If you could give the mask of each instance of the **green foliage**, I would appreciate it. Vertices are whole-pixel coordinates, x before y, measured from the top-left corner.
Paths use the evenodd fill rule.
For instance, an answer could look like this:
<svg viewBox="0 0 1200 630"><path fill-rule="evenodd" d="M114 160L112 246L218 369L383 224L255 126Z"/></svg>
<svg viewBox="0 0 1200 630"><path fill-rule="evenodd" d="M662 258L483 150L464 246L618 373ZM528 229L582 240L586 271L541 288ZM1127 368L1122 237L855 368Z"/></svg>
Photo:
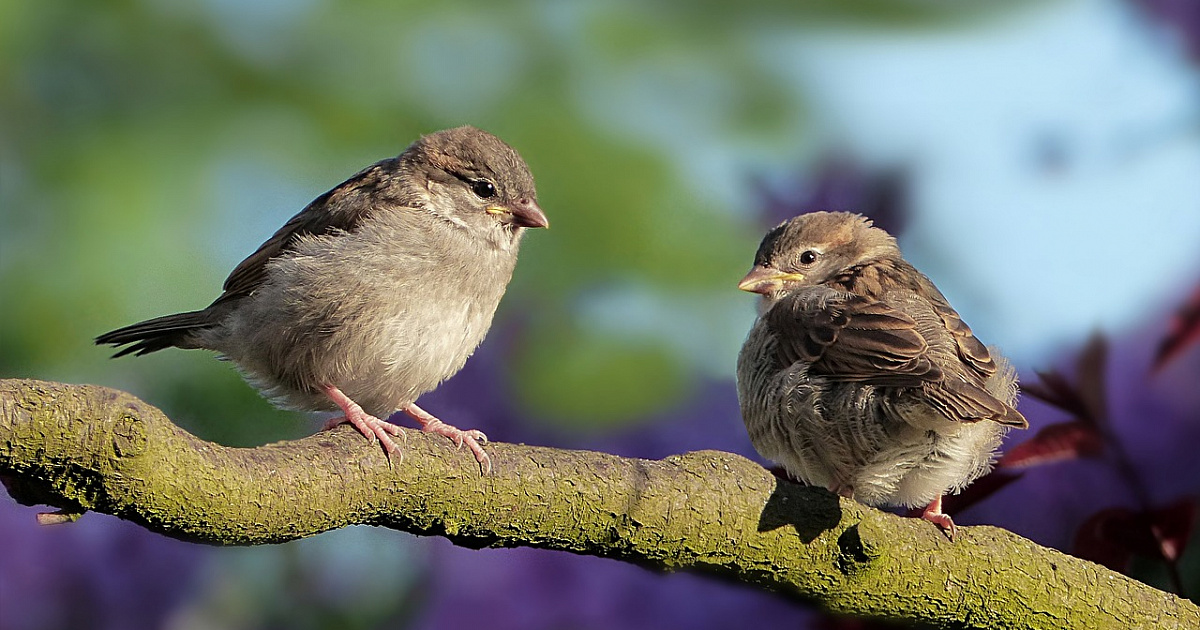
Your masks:
<svg viewBox="0 0 1200 630"><path fill-rule="evenodd" d="M944 25L986 14L985 4L878 0L868 3L708 3L704 10L640 3L270 3L266 4L144 2L0 4L0 220L0 282L4 291L0 338L0 373L133 384L177 417L269 413L200 352L169 360L170 370L156 370L143 360L108 363L105 351L89 346L95 334L140 318L201 307L216 295L224 273L307 201L371 161L394 154L423 132L469 122L496 132L522 151L533 167L553 229L530 237L505 314L536 309L554 331L515 351L523 397L536 409L569 425L633 418L676 401L694 373L680 344L634 343L588 327L571 308L599 283L647 282L660 301L642 315L651 331L691 315L672 311L680 295L706 293L753 310L730 284L746 264L759 230L747 204L714 196L711 168L689 160L700 151L796 153L804 134L804 105L796 90L780 82L758 42L779 27L839 24L878 28ZM233 426L210 433L239 444L268 438L261 426L293 433L272 420L258 427ZM728 333L700 327L697 346ZM744 188L752 172L722 174Z"/></svg>
<svg viewBox="0 0 1200 630"><path fill-rule="evenodd" d="M298 414L276 411L210 353L171 351L114 362L90 341L99 333L143 318L202 307L216 296L225 274L306 202L374 160L395 154L422 133L468 122L495 132L520 150L532 167L552 229L529 235L496 331L514 322L530 324L510 350L508 380L527 409L546 422L589 431L638 420L691 394L697 376L732 376L734 352L753 314L752 300L733 289L761 234L747 185L766 154L787 170L803 154L807 123L802 89L781 79L761 40L782 30L839 25L885 29L938 28L986 15L1002 3L901 0L671 4L634 2L265 2L137 0L118 2L61 2L0 2L0 375L99 383L131 390L201 437L229 445L259 444L310 433L316 423ZM325 620L280 594L298 592L294 580L326 571L321 567L261 573L216 568L221 591L205 596L216 626L235 625L229 615L290 628L300 616L316 627L346 627L345 619ZM615 317L585 308L598 293L639 295L638 310ZM728 325L739 312L745 325Z"/></svg>
<svg viewBox="0 0 1200 630"><path fill-rule="evenodd" d="M634 343L627 340L614 340L601 335L569 327L552 327L529 338L515 366L519 377L512 379L523 403L539 417L553 419L562 418L571 423L611 426L628 422L679 400L684 392L686 375L667 347L657 342Z"/></svg>

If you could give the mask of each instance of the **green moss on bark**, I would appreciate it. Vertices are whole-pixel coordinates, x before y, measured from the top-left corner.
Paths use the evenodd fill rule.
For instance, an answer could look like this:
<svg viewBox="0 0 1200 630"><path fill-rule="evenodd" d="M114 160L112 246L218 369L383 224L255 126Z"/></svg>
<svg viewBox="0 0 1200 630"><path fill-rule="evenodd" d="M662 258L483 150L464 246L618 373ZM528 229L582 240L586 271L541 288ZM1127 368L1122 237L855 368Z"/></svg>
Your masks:
<svg viewBox="0 0 1200 630"><path fill-rule="evenodd" d="M1199 628L1200 608L1087 561L1061 554L994 527L965 527L954 543L924 521L895 517L825 492L779 481L757 464L728 452L702 451L651 461L598 453L492 443L493 474L481 475L472 457L439 438L410 430L402 461L388 463L381 450L346 426L300 440L251 448L230 448L200 440L172 424L160 411L125 393L109 389L26 380L0 380L0 476L19 503L52 505L69 514L90 510L113 514L168 536L207 544L248 545L282 542L354 524L380 525L417 534L443 536L464 547L529 546L619 559L657 570L702 572L764 588L844 614L922 622L944 628Z"/></svg>

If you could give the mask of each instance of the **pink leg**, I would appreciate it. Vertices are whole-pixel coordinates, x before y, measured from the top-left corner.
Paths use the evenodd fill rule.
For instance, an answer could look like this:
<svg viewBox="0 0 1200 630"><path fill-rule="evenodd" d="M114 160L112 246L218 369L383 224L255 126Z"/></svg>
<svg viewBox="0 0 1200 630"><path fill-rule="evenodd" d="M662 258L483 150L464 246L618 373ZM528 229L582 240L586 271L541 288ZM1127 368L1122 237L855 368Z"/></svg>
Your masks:
<svg viewBox="0 0 1200 630"><path fill-rule="evenodd" d="M460 447L466 444L486 473L490 473L492 469L490 458L479 442L486 443L487 439L485 434L477 430L462 430L447 424L420 408L414 403L405 408L404 412L418 422L422 427L423 431L432 433L446 437Z"/></svg>
<svg viewBox="0 0 1200 630"><path fill-rule="evenodd" d="M837 483L829 488L830 491L843 497L850 499L854 499L854 489L852 485L841 483Z"/></svg>
<svg viewBox="0 0 1200 630"><path fill-rule="evenodd" d="M951 517L942 511L942 497L940 496L930 502L923 512L921 518L935 524L947 533L952 542L956 537L957 529Z"/></svg>
<svg viewBox="0 0 1200 630"><path fill-rule="evenodd" d="M366 437L373 442L377 439L381 442L389 459L392 454L398 455L402 461L403 456L400 448L391 437L396 436L407 439L400 427L375 417L365 412L361 407L342 392L338 387L330 386L323 386L323 392L343 411L344 416L331 418L323 428L327 430L344 423L349 423L357 429Z"/></svg>

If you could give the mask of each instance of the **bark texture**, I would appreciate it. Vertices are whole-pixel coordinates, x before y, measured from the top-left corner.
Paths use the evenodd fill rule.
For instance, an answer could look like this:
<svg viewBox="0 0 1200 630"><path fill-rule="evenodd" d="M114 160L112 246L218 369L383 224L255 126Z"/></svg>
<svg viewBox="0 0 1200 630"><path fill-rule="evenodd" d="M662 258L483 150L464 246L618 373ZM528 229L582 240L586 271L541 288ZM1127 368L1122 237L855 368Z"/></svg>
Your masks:
<svg viewBox="0 0 1200 630"><path fill-rule="evenodd" d="M347 425L300 440L251 448L231 448L203 441L177 427L157 409L124 392L102 387L14 379L0 381L0 476L17 502L56 506L62 512L44 521L63 521L89 510L112 514L173 538L218 545L250 545L283 542L354 524L384 526L421 535L438 535L469 548L527 546L622 559L656 570L701 572L756 586L842 614L927 623L940 628L1200 628L1200 607L1099 566L1040 546L1007 531L990 527L963 527L953 543L927 522L897 517L815 489L782 482L754 462L726 452L700 451L653 461L588 452L499 443L488 445L495 471L484 477L468 451L456 451L446 440L409 430L404 460L388 463L382 452Z"/></svg>

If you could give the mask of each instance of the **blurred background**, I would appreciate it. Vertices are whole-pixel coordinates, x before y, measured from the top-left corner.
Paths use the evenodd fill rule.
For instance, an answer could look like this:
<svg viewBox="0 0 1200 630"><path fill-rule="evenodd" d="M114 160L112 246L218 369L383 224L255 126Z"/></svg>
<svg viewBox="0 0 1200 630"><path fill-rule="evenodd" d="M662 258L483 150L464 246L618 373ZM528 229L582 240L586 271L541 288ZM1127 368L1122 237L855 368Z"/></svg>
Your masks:
<svg viewBox="0 0 1200 630"><path fill-rule="evenodd" d="M133 321L207 305L230 269L307 202L373 161L396 154L422 133L469 123L497 133L527 158L554 229L531 233L491 335L464 371L420 404L458 426L479 427L495 440L590 448L649 458L711 447L755 457L739 418L733 383L735 355L754 318L754 297L735 290L763 233L780 220L812 209L861 210L898 235L909 260L931 276L981 338L1004 349L1029 384L1051 369L1103 404L1104 448L1056 454L1061 462L1023 470L957 517L959 524L992 523L1071 553L1103 510L1150 516L1170 509L1175 557L1131 544L1119 567L1158 587L1194 596L1200 589L1200 560L1186 551L1200 485L1200 351L1185 347L1152 370L1161 341L1188 322L1185 306L1200 280L1200 6L1184 0L1067 0L1001 3L917 0L709 3L369 3L128 0L124 2L0 2L0 375L108 385L131 391L205 439L252 446L312 433L319 419L272 409L230 367L201 352L170 351L116 362L91 339ZM225 550L176 542L94 513L69 526L37 527L31 509L0 493L0 628L491 628L712 628L784 622L791 627L835 627L804 606L699 576L654 574L615 561L526 549L470 551L396 532L358 527L272 547ZM1021 407L1034 425L1005 448L1078 417L1026 395ZM1108 339L1106 354L1084 350L1097 330Z"/></svg>

